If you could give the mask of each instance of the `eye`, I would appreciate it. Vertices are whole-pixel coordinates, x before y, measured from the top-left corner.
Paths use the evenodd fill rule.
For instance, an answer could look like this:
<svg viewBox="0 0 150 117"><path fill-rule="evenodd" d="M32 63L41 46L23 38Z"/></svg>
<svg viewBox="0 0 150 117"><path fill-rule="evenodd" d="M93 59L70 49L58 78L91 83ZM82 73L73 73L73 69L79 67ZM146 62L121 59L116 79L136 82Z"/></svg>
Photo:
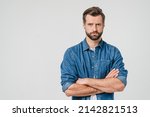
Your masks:
<svg viewBox="0 0 150 117"><path fill-rule="evenodd" d="M101 24L96 24L97 26L101 26Z"/></svg>

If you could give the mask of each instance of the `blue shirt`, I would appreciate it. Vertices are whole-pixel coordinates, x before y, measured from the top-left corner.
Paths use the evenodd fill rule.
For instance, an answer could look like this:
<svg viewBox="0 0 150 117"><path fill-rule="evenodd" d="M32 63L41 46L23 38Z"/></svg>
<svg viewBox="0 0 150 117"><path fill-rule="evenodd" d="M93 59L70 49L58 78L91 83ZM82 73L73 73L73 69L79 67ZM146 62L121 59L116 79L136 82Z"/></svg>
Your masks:
<svg viewBox="0 0 150 117"><path fill-rule="evenodd" d="M120 51L115 47L111 45L106 43L105 41L101 40L97 47L96 46L95 51L92 51L89 47L86 41L86 39L83 40L83 41L76 45L67 49L64 55L64 56L63 60L61 64L61 81L62 89L65 93L65 90L67 90L67 88L78 80L78 78L93 78L102 79L106 77L107 75L113 68L118 69L119 69L119 73L118 78L119 79L124 83L125 86L127 83L127 79L126 81L128 71L124 68L123 58L121 55ZM100 100L113 100L114 98L114 93L99 93L101 94L96 94L97 99ZM72 96L72 99L75 100L89 100L90 98L90 96L86 96L82 97Z"/></svg>

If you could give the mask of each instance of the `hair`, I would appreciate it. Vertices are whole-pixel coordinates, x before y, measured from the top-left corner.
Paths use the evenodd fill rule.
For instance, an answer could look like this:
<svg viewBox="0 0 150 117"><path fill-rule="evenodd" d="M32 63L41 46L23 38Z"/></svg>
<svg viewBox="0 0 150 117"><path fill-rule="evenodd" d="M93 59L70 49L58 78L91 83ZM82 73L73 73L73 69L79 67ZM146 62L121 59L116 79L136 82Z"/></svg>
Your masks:
<svg viewBox="0 0 150 117"><path fill-rule="evenodd" d="M103 20L103 24L105 21L105 16L102 10L103 9L101 9L98 7L91 7L87 9L83 12L83 20L84 24L86 21L86 17L87 15L96 16L101 15Z"/></svg>

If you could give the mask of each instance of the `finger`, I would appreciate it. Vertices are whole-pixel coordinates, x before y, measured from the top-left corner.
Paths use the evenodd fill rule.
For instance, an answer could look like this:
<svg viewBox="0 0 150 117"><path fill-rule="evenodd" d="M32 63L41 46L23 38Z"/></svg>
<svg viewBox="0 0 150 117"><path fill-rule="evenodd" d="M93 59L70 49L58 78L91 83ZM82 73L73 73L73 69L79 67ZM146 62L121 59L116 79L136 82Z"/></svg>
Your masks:
<svg viewBox="0 0 150 117"><path fill-rule="evenodd" d="M114 72L114 74L118 74L119 72L119 70L117 68Z"/></svg>
<svg viewBox="0 0 150 117"><path fill-rule="evenodd" d="M111 73L113 74L119 72L119 70L118 69L114 69Z"/></svg>
<svg viewBox="0 0 150 117"><path fill-rule="evenodd" d="M114 71L111 75L113 77L117 77L119 73L119 71L118 70Z"/></svg>
<svg viewBox="0 0 150 117"><path fill-rule="evenodd" d="M115 71L113 75L112 73L112 77L117 77L119 73L119 71L116 71L116 73Z"/></svg>
<svg viewBox="0 0 150 117"><path fill-rule="evenodd" d="M115 73L114 78L118 77L118 74L116 74Z"/></svg>
<svg viewBox="0 0 150 117"><path fill-rule="evenodd" d="M113 75L120 72L119 71L118 69L114 70L109 74Z"/></svg>
<svg viewBox="0 0 150 117"><path fill-rule="evenodd" d="M113 69L109 72L109 74L113 73L116 69L115 68Z"/></svg>
<svg viewBox="0 0 150 117"><path fill-rule="evenodd" d="M106 77L110 77L111 75L115 70L115 68L113 69L108 73Z"/></svg>
<svg viewBox="0 0 150 117"><path fill-rule="evenodd" d="M114 77L118 75L119 71L117 68L116 70L112 70L106 77Z"/></svg>

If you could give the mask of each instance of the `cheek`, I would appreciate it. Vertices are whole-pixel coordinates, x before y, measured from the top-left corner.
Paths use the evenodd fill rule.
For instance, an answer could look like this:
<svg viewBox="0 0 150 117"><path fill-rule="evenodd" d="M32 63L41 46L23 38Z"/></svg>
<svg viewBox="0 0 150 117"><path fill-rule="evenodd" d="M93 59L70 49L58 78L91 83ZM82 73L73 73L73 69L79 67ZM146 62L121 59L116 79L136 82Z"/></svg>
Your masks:
<svg viewBox="0 0 150 117"><path fill-rule="evenodd" d="M86 27L84 28L86 32L91 32L91 28Z"/></svg>
<svg viewBox="0 0 150 117"><path fill-rule="evenodd" d="M99 27L101 28L98 28L98 32L102 32L103 31L103 27Z"/></svg>

